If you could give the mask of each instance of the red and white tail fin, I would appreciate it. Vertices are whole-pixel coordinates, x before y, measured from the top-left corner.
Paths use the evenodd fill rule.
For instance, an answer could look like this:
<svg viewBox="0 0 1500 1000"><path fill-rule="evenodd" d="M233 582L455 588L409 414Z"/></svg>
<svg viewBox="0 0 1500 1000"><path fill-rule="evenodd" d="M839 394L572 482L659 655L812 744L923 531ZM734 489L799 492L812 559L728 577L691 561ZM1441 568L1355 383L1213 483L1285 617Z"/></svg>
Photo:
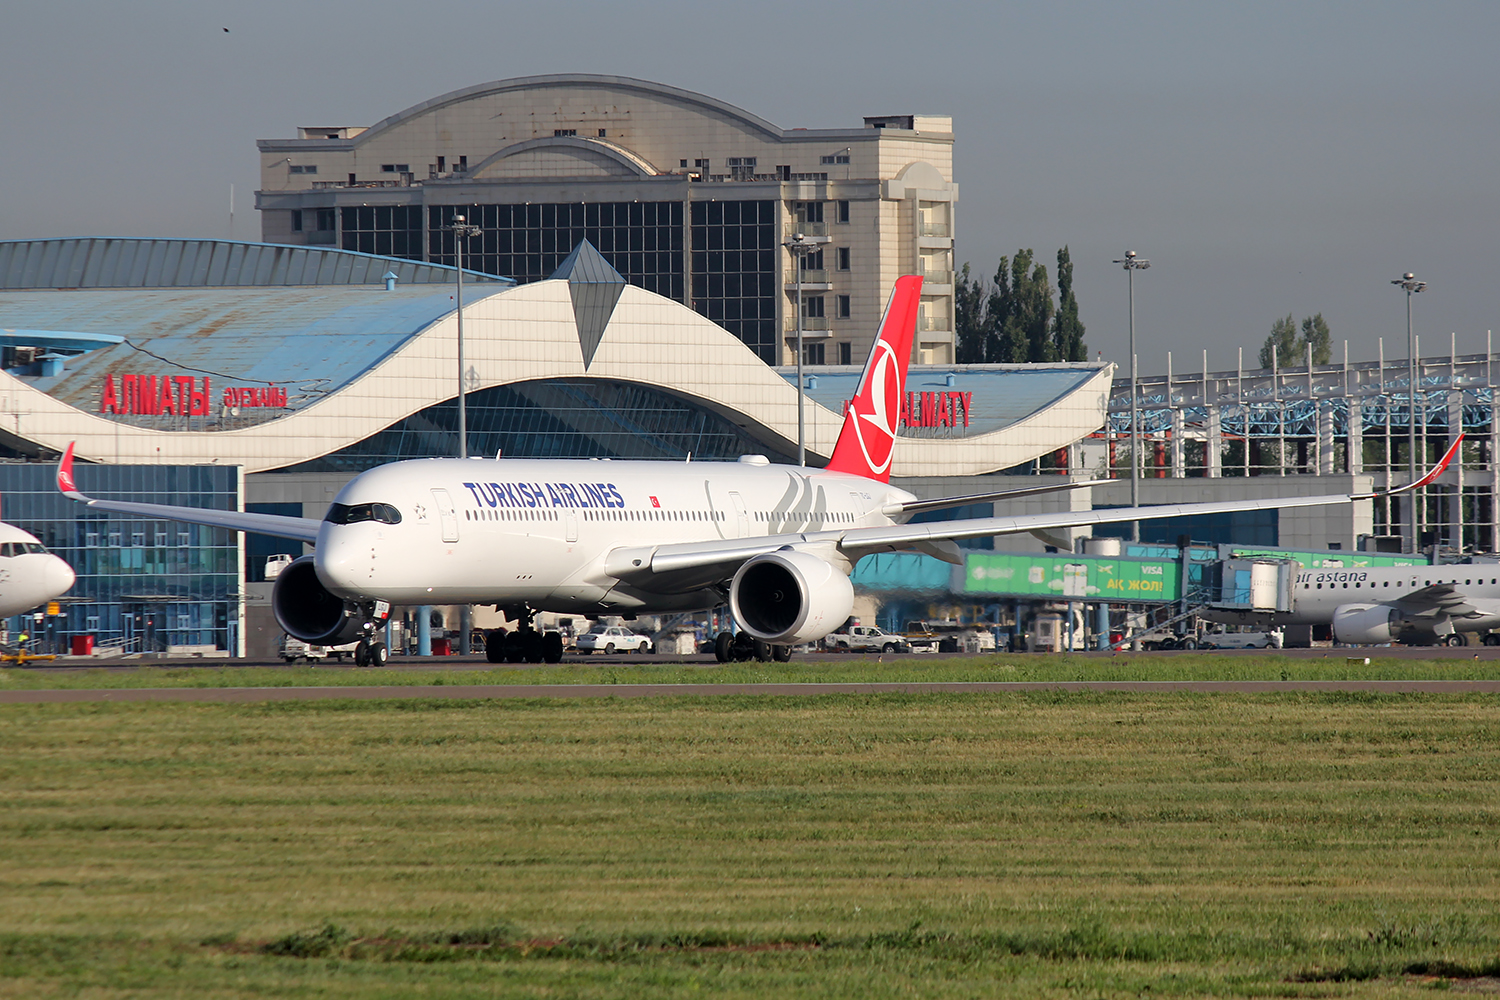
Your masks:
<svg viewBox="0 0 1500 1000"><path fill-rule="evenodd" d="M854 474L882 482L889 481L901 401L914 335L922 281L921 276L904 276L897 280L856 394L850 404L827 470Z"/></svg>

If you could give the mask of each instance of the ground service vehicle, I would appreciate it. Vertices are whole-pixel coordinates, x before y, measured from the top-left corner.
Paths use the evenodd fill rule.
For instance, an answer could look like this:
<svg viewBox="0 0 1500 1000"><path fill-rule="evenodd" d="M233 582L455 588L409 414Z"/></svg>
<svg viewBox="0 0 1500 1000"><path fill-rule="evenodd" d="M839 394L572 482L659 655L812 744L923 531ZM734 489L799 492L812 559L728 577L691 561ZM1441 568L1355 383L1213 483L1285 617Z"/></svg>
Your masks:
<svg viewBox="0 0 1500 1000"><path fill-rule="evenodd" d="M588 631L577 638L575 647L581 654L588 654L596 651L611 654L618 652L633 652L648 655L652 650L652 644L649 637L635 633L621 626L596 625Z"/></svg>
<svg viewBox="0 0 1500 1000"><path fill-rule="evenodd" d="M824 639L825 648L833 651L852 652L867 652L876 651L885 653L910 652L911 647L904 637L887 633L875 626L852 626L846 630L832 633Z"/></svg>
<svg viewBox="0 0 1500 1000"><path fill-rule="evenodd" d="M346 656L353 660L356 656L359 643L355 642L334 646L325 646L307 643L299 639L284 634L279 643L278 654L286 663L295 663L299 658L309 663L325 659L331 659L341 663Z"/></svg>
<svg viewBox="0 0 1500 1000"><path fill-rule="evenodd" d="M1265 649L1282 647L1282 634L1278 631L1259 631L1233 632L1217 629L1203 635L1199 644L1202 648L1215 649Z"/></svg>

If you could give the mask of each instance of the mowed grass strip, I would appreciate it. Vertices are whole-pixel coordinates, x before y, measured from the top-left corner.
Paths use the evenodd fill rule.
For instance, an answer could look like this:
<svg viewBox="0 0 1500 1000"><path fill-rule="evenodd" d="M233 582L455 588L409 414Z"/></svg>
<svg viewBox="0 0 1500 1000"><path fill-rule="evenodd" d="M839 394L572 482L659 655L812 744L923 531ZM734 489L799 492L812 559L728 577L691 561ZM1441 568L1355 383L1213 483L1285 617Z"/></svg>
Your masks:
<svg viewBox="0 0 1500 1000"><path fill-rule="evenodd" d="M0 707L0 995L664 995L712 990L719 995L1388 995L1495 970L1500 948L1500 725L1493 696L1033 694L986 696L854 696L596 701L34 705Z"/></svg>
<svg viewBox="0 0 1500 1000"><path fill-rule="evenodd" d="M1123 653L1112 657L1010 654L933 658L921 654L857 655L815 659L795 658L789 663L638 662L578 658L557 666L433 669L364 669L341 666L238 667L205 665L137 668L0 669L0 690L56 689L276 687L662 683L667 684L836 682L968 682L1161 681L1500 680L1500 660L1476 659L1456 651L1453 658L1418 660L1379 657L1378 651L1334 650L1321 658L1213 653L1159 655Z"/></svg>

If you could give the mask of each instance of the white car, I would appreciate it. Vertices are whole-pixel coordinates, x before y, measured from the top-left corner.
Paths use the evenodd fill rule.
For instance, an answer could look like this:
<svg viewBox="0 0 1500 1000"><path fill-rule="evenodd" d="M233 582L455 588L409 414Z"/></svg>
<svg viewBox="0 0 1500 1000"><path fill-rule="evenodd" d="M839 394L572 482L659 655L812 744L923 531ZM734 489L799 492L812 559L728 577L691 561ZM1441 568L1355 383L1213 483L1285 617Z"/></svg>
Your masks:
<svg viewBox="0 0 1500 1000"><path fill-rule="evenodd" d="M904 637L887 633L876 626L852 626L846 631L835 632L825 637L824 642L825 648L833 651L862 652L906 653L911 651L911 647Z"/></svg>
<svg viewBox="0 0 1500 1000"><path fill-rule="evenodd" d="M1280 631L1261 632L1256 631L1233 632L1216 630L1202 636L1198 644L1203 648L1214 649L1259 649L1282 648L1283 637Z"/></svg>
<svg viewBox="0 0 1500 1000"><path fill-rule="evenodd" d="M584 655L597 651L609 654L620 652L635 652L648 655L652 650L652 644L649 637L634 633L621 626L597 625L577 638L575 645L576 650Z"/></svg>

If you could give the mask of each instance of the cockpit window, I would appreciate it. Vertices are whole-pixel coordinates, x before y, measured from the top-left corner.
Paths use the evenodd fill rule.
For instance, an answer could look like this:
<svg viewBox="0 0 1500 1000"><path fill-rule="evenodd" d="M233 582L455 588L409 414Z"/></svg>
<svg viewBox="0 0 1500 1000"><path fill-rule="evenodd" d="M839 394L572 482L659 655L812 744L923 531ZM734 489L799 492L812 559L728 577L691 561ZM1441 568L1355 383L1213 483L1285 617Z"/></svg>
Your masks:
<svg viewBox="0 0 1500 1000"><path fill-rule="evenodd" d="M323 520L336 524L349 524L366 521L374 521L387 524L399 524L402 519L399 510L390 504L380 503L369 503L350 505L334 503L329 509Z"/></svg>
<svg viewBox="0 0 1500 1000"><path fill-rule="evenodd" d="M12 557L24 554L46 553L47 549L39 542L8 542L0 544L0 557Z"/></svg>

